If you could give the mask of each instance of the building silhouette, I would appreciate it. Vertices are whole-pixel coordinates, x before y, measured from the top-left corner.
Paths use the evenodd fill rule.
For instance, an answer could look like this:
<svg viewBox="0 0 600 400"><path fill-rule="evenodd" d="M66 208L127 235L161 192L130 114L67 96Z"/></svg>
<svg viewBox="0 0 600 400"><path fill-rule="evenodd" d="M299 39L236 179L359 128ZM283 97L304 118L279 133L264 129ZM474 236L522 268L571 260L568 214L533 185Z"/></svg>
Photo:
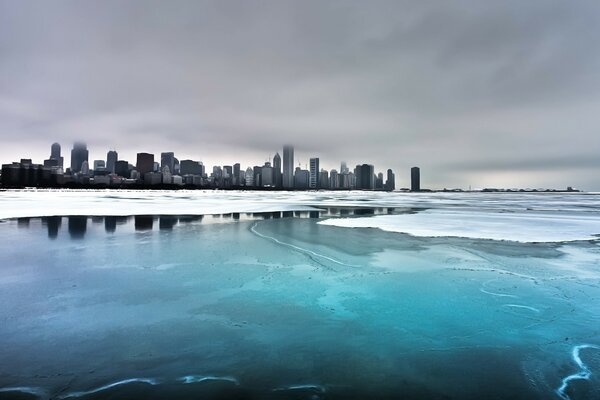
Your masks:
<svg viewBox="0 0 600 400"><path fill-rule="evenodd" d="M387 172L387 177L385 185L385 190L391 191L395 190L395 175L392 170L393 169L388 169Z"/></svg>
<svg viewBox="0 0 600 400"><path fill-rule="evenodd" d="M278 152L277 152L273 158L273 173L274 185L277 189L282 187L282 179L283 179L281 166L282 168L282 162L281 157Z"/></svg>
<svg viewBox="0 0 600 400"><path fill-rule="evenodd" d="M374 166L369 164L363 164L361 165L357 165L354 172L356 179L356 189L369 190L373 190L375 187L375 181Z"/></svg>
<svg viewBox="0 0 600 400"><path fill-rule="evenodd" d="M89 152L88 152L86 144L81 142L75 142L71 154L71 172L76 173L81 172L82 167L83 163L88 161Z"/></svg>
<svg viewBox="0 0 600 400"><path fill-rule="evenodd" d="M160 168L161 172L162 170L165 166L168 166L170 172L174 172L175 170L175 157L173 152L162 152L161 155Z"/></svg>
<svg viewBox="0 0 600 400"><path fill-rule="evenodd" d="M63 157L61 155L61 147L59 143L53 143L51 146L51 153L49 159L45 160L44 161L44 166L47 167L57 167L62 168L64 163Z"/></svg>
<svg viewBox="0 0 600 400"><path fill-rule="evenodd" d="M136 169L142 176L147 173L153 172L154 164L154 155L149 153L137 153Z"/></svg>
<svg viewBox="0 0 600 400"><path fill-rule="evenodd" d="M421 190L420 181L420 171L419 167L412 167L411 170L411 191L417 192Z"/></svg>
<svg viewBox="0 0 600 400"><path fill-rule="evenodd" d="M319 171L320 173L319 164L319 158L310 158L310 166L309 173L310 171L309 180L309 188L312 189L318 189L319 187Z"/></svg>
<svg viewBox="0 0 600 400"><path fill-rule="evenodd" d="M294 160L294 150L293 146L289 145L285 145L283 149L283 180L282 178L283 187L287 189L291 189L295 187Z"/></svg>
<svg viewBox="0 0 600 400"><path fill-rule="evenodd" d="M106 166L106 170L110 173L115 173L115 165L118 160L118 153L115 151L108 151L107 156Z"/></svg>

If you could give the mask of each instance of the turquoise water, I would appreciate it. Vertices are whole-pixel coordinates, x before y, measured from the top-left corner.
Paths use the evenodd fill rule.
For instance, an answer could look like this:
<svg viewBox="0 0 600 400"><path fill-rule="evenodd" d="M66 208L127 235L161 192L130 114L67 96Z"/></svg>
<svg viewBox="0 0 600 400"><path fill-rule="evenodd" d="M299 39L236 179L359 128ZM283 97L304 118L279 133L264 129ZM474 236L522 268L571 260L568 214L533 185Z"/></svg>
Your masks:
<svg viewBox="0 0 600 400"><path fill-rule="evenodd" d="M4 220L0 225L0 398L176 398L321 399L336 398L471 399L600 399L600 296L600 246L597 240L562 243L532 243L440 237L430 238L366 228L347 228L317 224L326 216L338 217L340 209L327 212L233 214L209 216L61 217ZM364 216L399 212L382 208L356 213Z"/></svg>

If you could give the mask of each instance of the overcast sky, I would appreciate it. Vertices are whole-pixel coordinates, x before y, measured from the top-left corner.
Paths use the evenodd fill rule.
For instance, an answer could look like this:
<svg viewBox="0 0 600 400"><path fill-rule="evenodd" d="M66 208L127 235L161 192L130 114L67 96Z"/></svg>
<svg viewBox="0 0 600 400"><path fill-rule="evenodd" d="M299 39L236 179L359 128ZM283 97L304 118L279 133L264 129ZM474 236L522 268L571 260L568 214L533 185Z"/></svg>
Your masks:
<svg viewBox="0 0 600 400"><path fill-rule="evenodd" d="M87 141L91 160L106 157L106 150L117 149L120 158L134 162L136 152L175 151L177 158L202 160L207 166L240 163L244 166L261 164L288 142L296 146L296 160L305 165L311 155L321 157L321 167L339 169L339 161L373 163L378 171L394 168L398 187L409 186L409 167L419 165L425 187L564 187L568 185L600 191L600 1L505 0L369 1L146 1L104 0L44 1L0 0L0 161L7 163L28 156L38 163L49 156L51 142L60 142L68 163L73 139Z"/></svg>

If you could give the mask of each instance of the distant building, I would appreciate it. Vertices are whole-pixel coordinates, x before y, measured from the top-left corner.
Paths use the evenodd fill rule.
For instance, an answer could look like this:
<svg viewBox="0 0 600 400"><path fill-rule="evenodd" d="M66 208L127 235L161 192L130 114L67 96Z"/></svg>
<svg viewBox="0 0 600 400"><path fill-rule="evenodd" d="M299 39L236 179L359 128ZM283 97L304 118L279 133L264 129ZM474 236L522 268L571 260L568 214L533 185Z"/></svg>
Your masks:
<svg viewBox="0 0 600 400"><path fill-rule="evenodd" d="M334 169L332 169L329 174L329 188L332 189L337 189L340 187L339 182L339 177L338 172Z"/></svg>
<svg viewBox="0 0 600 400"><path fill-rule="evenodd" d="M89 166L89 164L87 160L86 160L82 162L80 174L81 173L83 175L89 175L90 171Z"/></svg>
<svg viewBox="0 0 600 400"><path fill-rule="evenodd" d="M248 187L253 187L254 185L254 176L253 169L250 167L249 166L246 170L245 175L245 186Z"/></svg>
<svg viewBox="0 0 600 400"><path fill-rule="evenodd" d="M93 165L93 169L94 171L98 171L105 170L106 168L106 164L104 160L94 160Z"/></svg>
<svg viewBox="0 0 600 400"><path fill-rule="evenodd" d="M277 152L273 158L273 172L274 186L277 188L281 188L283 185L282 164L281 156Z"/></svg>
<svg viewBox="0 0 600 400"><path fill-rule="evenodd" d="M187 160L182 160L180 163L180 171L181 175L188 175L186 174L195 175L203 175L204 171L203 170L203 166L199 161Z"/></svg>
<svg viewBox="0 0 600 400"><path fill-rule="evenodd" d="M88 152L86 144L81 142L75 142L71 154L71 173L81 172L83 162L88 162L88 156L89 152Z"/></svg>
<svg viewBox="0 0 600 400"><path fill-rule="evenodd" d="M292 189L295 185L294 162L294 150L293 146L289 145L285 145L283 149L283 177L282 179L283 187L287 189Z"/></svg>
<svg viewBox="0 0 600 400"><path fill-rule="evenodd" d="M130 177L130 173L129 166L128 162L124 160L119 160L115 162L115 171L114 173L121 177L128 178Z"/></svg>
<svg viewBox="0 0 600 400"><path fill-rule="evenodd" d="M175 170L175 157L173 152L163 152L162 151L161 156L160 166L161 172L165 166L169 166L169 170L172 174Z"/></svg>
<svg viewBox="0 0 600 400"><path fill-rule="evenodd" d="M303 170L299 167L298 166L295 170L294 179L294 188L297 189L308 189L309 187L309 178L310 174L308 170Z"/></svg>
<svg viewBox="0 0 600 400"><path fill-rule="evenodd" d="M384 186L385 190L391 191L395 190L395 175L392 170L393 169L388 169L387 172L387 178Z"/></svg>
<svg viewBox="0 0 600 400"><path fill-rule="evenodd" d="M260 186L263 187L274 187L275 183L274 178L274 172L273 168L269 162L266 162L262 168L261 169L260 175L261 177L261 181Z"/></svg>
<svg viewBox="0 0 600 400"><path fill-rule="evenodd" d="M412 167L411 170L411 191L417 192L421 190L420 179L420 171L419 167Z"/></svg>
<svg viewBox="0 0 600 400"><path fill-rule="evenodd" d="M108 151L107 156L106 166L106 170L110 173L115 173L115 165L118 160L118 153L115 151Z"/></svg>
<svg viewBox="0 0 600 400"><path fill-rule="evenodd" d="M318 189L319 187L319 158L310 158L310 166L309 173L310 171L309 180L309 188L312 189Z"/></svg>
<svg viewBox="0 0 600 400"><path fill-rule="evenodd" d="M48 160L44 160L44 166L49 167L58 167L62 168L63 166L64 161L62 156L61 155L61 147L59 143L53 143L51 146L51 152L50 156Z"/></svg>
<svg viewBox="0 0 600 400"><path fill-rule="evenodd" d="M233 167L233 178L232 182L233 186L239 186L242 184L241 179L241 167L239 163L235 163Z"/></svg>
<svg viewBox="0 0 600 400"><path fill-rule="evenodd" d="M329 187L329 174L327 170L323 169L321 169L319 176L319 185L318 185L320 189L328 189Z"/></svg>
<svg viewBox="0 0 600 400"><path fill-rule="evenodd" d="M153 172L154 168L154 155L149 153L137 153L136 169L141 176L145 176L146 172L147 173Z"/></svg>
<svg viewBox="0 0 600 400"><path fill-rule="evenodd" d="M356 189L369 190L373 190L375 187L375 183L374 166L369 164L356 165L354 174L356 178Z"/></svg>

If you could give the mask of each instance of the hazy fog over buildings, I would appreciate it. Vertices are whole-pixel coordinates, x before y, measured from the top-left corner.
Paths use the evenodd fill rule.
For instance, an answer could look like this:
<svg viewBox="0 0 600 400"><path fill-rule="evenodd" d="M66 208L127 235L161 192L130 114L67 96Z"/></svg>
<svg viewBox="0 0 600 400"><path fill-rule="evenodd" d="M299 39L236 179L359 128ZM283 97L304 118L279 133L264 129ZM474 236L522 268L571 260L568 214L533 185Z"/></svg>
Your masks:
<svg viewBox="0 0 600 400"><path fill-rule="evenodd" d="M426 1L173 1L55 1L49 2L0 0L0 163L10 163L22 157L55 166L65 162L48 154L49 143L62 143L62 156L70 162L63 168L83 169L83 148L69 154L73 141L87 143L87 168L94 170L94 160L104 160L108 175L126 166L106 159L109 149L135 167L139 151L154 155L152 165L142 156L143 170L153 172L166 150L179 158L168 162L169 174L181 177L182 160L201 161L206 165L253 167L260 160L274 162L275 151L281 152L281 186L291 186L300 164L299 183L313 186L326 177L321 170L343 176L338 160L346 160L351 169L364 163L377 167L374 186L387 179L387 167L396 172L398 185L409 186L410 168L418 164L424 172L422 187L564 187L568 185L599 191L600 141L597 104L600 100L600 53L595 50L600 32L600 3L593 1L564 2L532 1L481 2L474 0ZM294 143L296 158L290 161L280 143Z"/></svg>

